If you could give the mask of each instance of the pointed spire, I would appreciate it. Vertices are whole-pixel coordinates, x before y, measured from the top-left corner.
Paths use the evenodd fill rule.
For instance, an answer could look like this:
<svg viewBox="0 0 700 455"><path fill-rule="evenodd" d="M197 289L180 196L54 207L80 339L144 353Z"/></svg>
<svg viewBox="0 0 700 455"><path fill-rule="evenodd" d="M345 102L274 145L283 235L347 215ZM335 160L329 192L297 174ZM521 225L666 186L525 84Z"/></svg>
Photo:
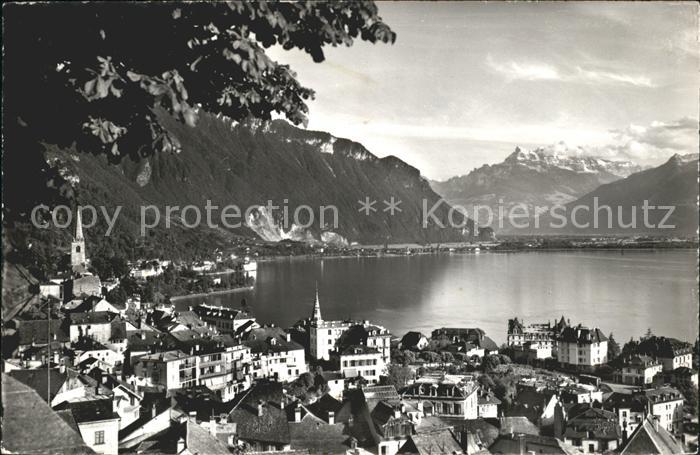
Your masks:
<svg viewBox="0 0 700 455"><path fill-rule="evenodd" d="M318 291L318 284L316 283L315 299L313 312L312 319L316 321L322 321Z"/></svg>
<svg viewBox="0 0 700 455"><path fill-rule="evenodd" d="M82 228L81 211L78 207L76 213L76 220L74 238L77 241L84 240Z"/></svg>

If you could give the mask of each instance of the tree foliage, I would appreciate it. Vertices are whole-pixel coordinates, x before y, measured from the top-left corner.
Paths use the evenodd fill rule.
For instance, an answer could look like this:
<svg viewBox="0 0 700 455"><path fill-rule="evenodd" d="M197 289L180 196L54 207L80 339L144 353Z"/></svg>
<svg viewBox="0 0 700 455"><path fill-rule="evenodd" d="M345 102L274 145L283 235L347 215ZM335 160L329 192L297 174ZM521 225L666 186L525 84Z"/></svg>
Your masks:
<svg viewBox="0 0 700 455"><path fill-rule="evenodd" d="M410 383L415 377L413 370L409 367L404 365L390 364L387 369L387 375L383 382L387 385L394 385L397 389L401 389Z"/></svg>
<svg viewBox="0 0 700 455"><path fill-rule="evenodd" d="M608 338L608 360L612 360L616 358L621 354L621 350L619 345L614 338L613 333L611 332Z"/></svg>
<svg viewBox="0 0 700 455"><path fill-rule="evenodd" d="M155 152L177 152L180 147L177 138L161 127L156 116L164 112L189 126L196 125L199 109L220 113L238 121L248 117L268 119L275 113L297 124L306 122L307 101L315 95L312 89L302 86L289 66L274 62L264 50L275 45L287 50L295 48L305 51L316 62L324 61L324 46L352 45L354 38L372 42L395 42L395 33L380 19L376 5L372 1L300 2L233 2L67 3L11 4L4 8L4 56L5 60L4 95L5 168L14 170L4 176L5 193L15 196L5 203L6 215L23 215L37 203L48 203L75 196L59 170L46 163L40 141L65 147L75 143L79 151L107 154L115 162L126 156L136 159Z"/></svg>

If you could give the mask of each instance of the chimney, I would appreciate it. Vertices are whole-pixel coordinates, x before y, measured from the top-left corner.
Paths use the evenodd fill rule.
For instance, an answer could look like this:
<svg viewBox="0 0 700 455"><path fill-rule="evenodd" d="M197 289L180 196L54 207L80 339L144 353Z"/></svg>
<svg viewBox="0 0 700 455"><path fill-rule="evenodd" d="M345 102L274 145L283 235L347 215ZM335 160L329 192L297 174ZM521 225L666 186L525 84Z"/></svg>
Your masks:
<svg viewBox="0 0 700 455"><path fill-rule="evenodd" d="M335 423L334 421L334 417L335 413L333 411L329 411L328 414L328 421L329 425L333 425Z"/></svg>
<svg viewBox="0 0 700 455"><path fill-rule="evenodd" d="M285 408L286 403L286 399L287 398L283 397L280 402L280 409L284 410Z"/></svg>
<svg viewBox="0 0 700 455"><path fill-rule="evenodd" d="M518 435L519 443L519 453L520 455L524 455L526 453L525 436L524 434L520 434Z"/></svg>
<svg viewBox="0 0 700 455"><path fill-rule="evenodd" d="M143 341L144 340L146 339L146 335L145 331L142 331L140 335L140 337Z"/></svg>
<svg viewBox="0 0 700 455"><path fill-rule="evenodd" d="M263 414L263 404L262 400L259 400L257 406L257 413L258 417L261 417Z"/></svg>
<svg viewBox="0 0 700 455"><path fill-rule="evenodd" d="M422 400L421 402L420 400L417 405L417 409L420 414L422 415L424 411L423 404Z"/></svg>
<svg viewBox="0 0 700 455"><path fill-rule="evenodd" d="M291 335L290 333L286 333L286 341L289 342L291 341Z"/></svg>
<svg viewBox="0 0 700 455"><path fill-rule="evenodd" d="M61 363L59 367L59 371L61 374L65 373L66 369L65 363Z"/></svg>
<svg viewBox="0 0 700 455"><path fill-rule="evenodd" d="M401 415L401 409L399 406L395 406L394 409L394 418L399 419Z"/></svg>
<svg viewBox="0 0 700 455"><path fill-rule="evenodd" d="M294 411L294 421L297 423L301 421L301 405L299 404L297 404Z"/></svg>
<svg viewBox="0 0 700 455"><path fill-rule="evenodd" d="M153 403L151 409L151 415L152 419L156 417L157 415L157 410L156 403Z"/></svg>

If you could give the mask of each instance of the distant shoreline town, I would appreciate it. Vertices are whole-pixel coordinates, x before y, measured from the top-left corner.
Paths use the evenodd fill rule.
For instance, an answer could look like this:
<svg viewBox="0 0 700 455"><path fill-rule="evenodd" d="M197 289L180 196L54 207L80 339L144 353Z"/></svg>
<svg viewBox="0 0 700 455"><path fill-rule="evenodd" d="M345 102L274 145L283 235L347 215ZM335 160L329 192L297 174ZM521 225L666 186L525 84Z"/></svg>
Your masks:
<svg viewBox="0 0 700 455"><path fill-rule="evenodd" d="M238 308L201 304L178 311L161 291L189 289L196 296L243 290L256 279L257 259L219 257L177 271L170 263L143 261L128 271L129 280L104 280L90 271L80 219L76 221L67 277L38 284L38 295L22 306L3 328L3 388L21 397L5 402L5 416L19 416L28 409L52 428L52 437L78 452L116 453L365 453L389 455L411 453L645 453L648 441L663 445L658 454L697 450L698 345L649 333L620 345L612 335L565 319L527 323L517 317L505 321L507 342L499 346L479 327L439 327L428 334L412 331L397 337L375 320L325 320L317 289L312 313L286 329L257 320L244 298ZM16 426L3 443L18 453L32 448L24 429ZM432 252L498 252L499 243L438 247ZM364 250L386 254L425 254L407 246ZM615 248L636 248L645 242L619 242ZM534 239L521 244L527 251L543 246Z"/></svg>

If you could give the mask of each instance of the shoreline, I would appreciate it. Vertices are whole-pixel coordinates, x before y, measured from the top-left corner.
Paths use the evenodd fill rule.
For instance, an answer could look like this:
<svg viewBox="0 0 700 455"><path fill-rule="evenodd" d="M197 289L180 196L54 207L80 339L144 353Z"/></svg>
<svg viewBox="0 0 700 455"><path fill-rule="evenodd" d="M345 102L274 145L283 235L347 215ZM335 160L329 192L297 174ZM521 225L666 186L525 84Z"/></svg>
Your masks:
<svg viewBox="0 0 700 455"><path fill-rule="evenodd" d="M201 293L182 295L173 296L169 298L170 302L174 302L191 298L207 297L208 296L224 294L240 292L253 290L255 286L247 286L243 287L240 287L228 289L213 291L205 293Z"/></svg>
<svg viewBox="0 0 700 455"><path fill-rule="evenodd" d="M500 253L521 253L574 252L621 252L628 251L632 252L645 251L697 251L697 248L686 246L667 247L591 247L569 248L561 247L555 248L489 249L483 249L478 253L471 251L414 251L409 255L397 253L367 254L349 254L327 255L311 254L270 256L254 259L259 263L288 261L301 260L314 260L337 259L400 257L405 257L431 255L478 255Z"/></svg>

